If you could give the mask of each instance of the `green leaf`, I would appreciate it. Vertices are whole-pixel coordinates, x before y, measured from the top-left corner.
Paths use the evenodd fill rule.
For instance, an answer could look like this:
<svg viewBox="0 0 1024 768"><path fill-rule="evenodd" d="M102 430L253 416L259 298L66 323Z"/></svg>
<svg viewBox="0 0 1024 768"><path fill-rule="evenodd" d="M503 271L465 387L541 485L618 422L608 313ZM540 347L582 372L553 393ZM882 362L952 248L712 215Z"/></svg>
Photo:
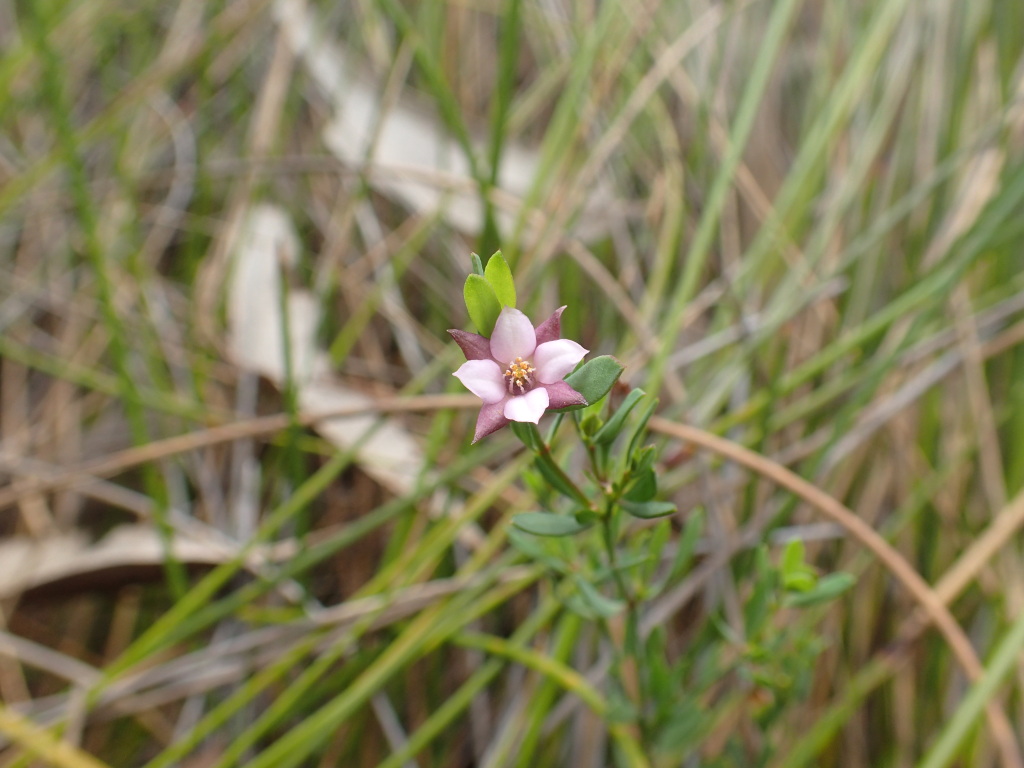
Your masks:
<svg viewBox="0 0 1024 768"><path fill-rule="evenodd" d="M485 278L475 274L471 274L467 277L464 287L464 298L469 315L481 335L489 338L493 331L497 319L501 310L501 305L491 285Z"/></svg>
<svg viewBox="0 0 1024 768"><path fill-rule="evenodd" d="M520 513L512 517L512 523L519 529L531 534L539 536L563 536L572 535L587 530L592 524L582 524L573 517L557 514L538 512Z"/></svg>
<svg viewBox="0 0 1024 768"><path fill-rule="evenodd" d="M628 447L625 455L632 457L646 437L646 431L648 422L657 407L659 400L654 397L649 397L646 403L642 406L639 417L634 426L631 427L627 433L629 436L625 442Z"/></svg>
<svg viewBox="0 0 1024 768"><path fill-rule="evenodd" d="M516 292L510 267L500 251L496 251L488 261L484 273L486 279L492 288L500 304L514 308L516 304Z"/></svg>
<svg viewBox="0 0 1024 768"><path fill-rule="evenodd" d="M816 575L808 569L796 571L783 574L782 580L784 589L790 592L797 592L804 593L812 591L818 583Z"/></svg>
<svg viewBox="0 0 1024 768"><path fill-rule="evenodd" d="M537 455L534 462L535 467L554 490L586 507L591 504L591 500L586 497L581 490L565 477L560 471L550 454L545 452Z"/></svg>
<svg viewBox="0 0 1024 768"><path fill-rule="evenodd" d="M606 355L594 358L566 377L565 381L585 398L588 404L592 405L606 396L625 368L614 358ZM562 412L576 410L585 406L576 405L557 410Z"/></svg>
<svg viewBox="0 0 1024 768"><path fill-rule="evenodd" d="M470 253L473 274L484 276L485 272L480 256L475 253Z"/></svg>
<svg viewBox="0 0 1024 768"><path fill-rule="evenodd" d="M819 580L816 586L811 591L788 594L784 602L787 607L805 607L829 601L834 599L852 587L856 582L856 578L851 574L843 572L838 572L825 576Z"/></svg>
<svg viewBox="0 0 1024 768"><path fill-rule="evenodd" d="M658 591L674 581L691 564L704 527L704 512L701 507L691 513L678 540L675 556L668 574L659 587Z"/></svg>
<svg viewBox="0 0 1024 768"><path fill-rule="evenodd" d="M652 469L657 455L657 448L653 445L649 445L637 451L632 455L630 464L631 472L638 475Z"/></svg>
<svg viewBox="0 0 1024 768"><path fill-rule="evenodd" d="M675 513L677 509L676 505L670 502L658 501L653 501L637 502L623 499L618 502L624 511L635 517L643 519L649 519L661 517Z"/></svg>
<svg viewBox="0 0 1024 768"><path fill-rule="evenodd" d="M620 406L599 431L595 434L593 439L596 444L609 444L621 433L628 415L646 394L642 389L637 388L631 391Z"/></svg>
<svg viewBox="0 0 1024 768"><path fill-rule="evenodd" d="M657 479L653 470L648 469L635 477L625 494L623 498L630 502L638 502L642 503L651 501L657 493Z"/></svg>
<svg viewBox="0 0 1024 768"><path fill-rule="evenodd" d="M568 564L554 555L544 546L545 540L527 535L513 527L508 529L506 534L509 541L517 550L530 559L544 565L556 572L564 574L569 572Z"/></svg>
<svg viewBox="0 0 1024 768"><path fill-rule="evenodd" d="M781 561L781 570L784 576L793 573L798 572L805 568L805 546L803 541L797 538L790 541L786 544Z"/></svg>
<svg viewBox="0 0 1024 768"><path fill-rule="evenodd" d="M576 577L574 581L579 591L579 595L584 603L599 616L607 618L615 615L622 611L625 606L623 602L606 597L592 584L581 577Z"/></svg>
<svg viewBox="0 0 1024 768"><path fill-rule="evenodd" d="M754 579L753 591L743 607L743 623L748 639L752 639L761 633L769 616L775 593L775 579L767 578L762 575L771 572L771 567L766 548L762 546L756 550L757 572L761 576ZM751 651L755 647L751 643Z"/></svg>

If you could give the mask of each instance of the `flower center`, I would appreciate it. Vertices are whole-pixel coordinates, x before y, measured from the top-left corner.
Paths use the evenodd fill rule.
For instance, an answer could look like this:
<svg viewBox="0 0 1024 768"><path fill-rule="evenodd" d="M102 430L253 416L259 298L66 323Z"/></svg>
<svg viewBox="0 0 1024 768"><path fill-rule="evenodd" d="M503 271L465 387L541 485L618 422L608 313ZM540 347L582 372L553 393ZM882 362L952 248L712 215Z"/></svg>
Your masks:
<svg viewBox="0 0 1024 768"><path fill-rule="evenodd" d="M532 390L534 383L532 374L536 371L529 361L524 361L522 357L517 357L515 361L511 362L503 375L507 380L507 385L509 393L513 395L520 395Z"/></svg>

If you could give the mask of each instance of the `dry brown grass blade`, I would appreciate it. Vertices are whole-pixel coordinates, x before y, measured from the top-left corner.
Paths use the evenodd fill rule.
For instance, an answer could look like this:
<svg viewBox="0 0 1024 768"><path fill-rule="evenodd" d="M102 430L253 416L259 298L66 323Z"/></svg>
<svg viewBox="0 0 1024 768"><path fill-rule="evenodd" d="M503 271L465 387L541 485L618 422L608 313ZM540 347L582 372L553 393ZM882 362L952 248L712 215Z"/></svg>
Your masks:
<svg viewBox="0 0 1024 768"><path fill-rule="evenodd" d="M274 414L178 435L120 451L97 459L86 461L49 476L26 476L0 490L0 511L23 498L34 494L77 488L101 478L112 476L136 466L190 451L225 443L272 434L286 428L294 422L288 414ZM342 420L366 415L439 410L449 408L469 409L478 407L479 399L472 395L425 395L375 400L368 405L361 405L326 411L300 413L294 421L301 425L308 426L325 421Z"/></svg>
<svg viewBox="0 0 1024 768"><path fill-rule="evenodd" d="M968 638L941 598L895 548L851 510L831 496L778 463L731 441L697 428L654 416L649 424L652 430L701 446L749 469L785 488L840 525L855 539L872 552L878 559L915 599L944 637L958 662L972 683L981 677L983 668ZM989 727L1006 768L1022 768L1024 762L1008 717L998 702L990 701L986 709Z"/></svg>

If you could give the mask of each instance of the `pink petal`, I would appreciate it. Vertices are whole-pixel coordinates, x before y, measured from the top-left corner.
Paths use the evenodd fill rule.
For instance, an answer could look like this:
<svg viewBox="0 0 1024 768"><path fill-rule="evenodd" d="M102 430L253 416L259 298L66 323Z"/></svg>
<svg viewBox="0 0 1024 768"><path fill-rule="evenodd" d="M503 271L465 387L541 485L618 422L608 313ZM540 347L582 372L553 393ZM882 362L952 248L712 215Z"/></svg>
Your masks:
<svg viewBox="0 0 1024 768"><path fill-rule="evenodd" d="M504 405L504 416L512 421L538 423L547 408L549 403L548 394L545 388L538 387L524 395L510 398Z"/></svg>
<svg viewBox="0 0 1024 768"><path fill-rule="evenodd" d="M474 443L507 425L510 421L503 415L504 403L499 401L495 403L485 403L480 410L478 417L473 441Z"/></svg>
<svg viewBox="0 0 1024 768"><path fill-rule="evenodd" d="M544 384L549 384L562 380L589 351L574 341L563 339L559 339L552 341L546 342L537 347L534 357L534 363L537 379Z"/></svg>
<svg viewBox="0 0 1024 768"><path fill-rule="evenodd" d="M562 306L555 311L549 318L536 328L536 341L537 345L560 338L561 333L560 324L560 317L567 306Z"/></svg>
<svg viewBox="0 0 1024 768"><path fill-rule="evenodd" d="M559 381L544 386L548 393L549 401L549 408L554 409L563 408L574 405L586 405L588 404L585 398L565 381Z"/></svg>
<svg viewBox="0 0 1024 768"><path fill-rule="evenodd" d="M491 359L490 348L490 342L487 338L477 334L471 333L456 329L447 330L459 346L468 360Z"/></svg>
<svg viewBox="0 0 1024 768"><path fill-rule="evenodd" d="M536 335L532 324L526 316L521 311L508 307L504 307L497 320L490 342L491 357L503 364L512 363L518 356L527 359L532 355L536 346Z"/></svg>
<svg viewBox="0 0 1024 768"><path fill-rule="evenodd" d="M471 392L481 398L486 403L495 403L503 400L507 395L504 378L501 369L495 361L489 360L470 360L463 364L453 375L459 379Z"/></svg>

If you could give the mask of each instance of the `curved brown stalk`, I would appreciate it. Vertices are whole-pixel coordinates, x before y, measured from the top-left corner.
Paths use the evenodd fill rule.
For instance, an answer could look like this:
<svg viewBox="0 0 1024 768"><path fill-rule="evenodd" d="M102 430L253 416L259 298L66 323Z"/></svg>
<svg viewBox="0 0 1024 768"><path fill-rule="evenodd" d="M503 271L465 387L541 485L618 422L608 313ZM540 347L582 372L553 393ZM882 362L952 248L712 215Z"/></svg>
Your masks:
<svg viewBox="0 0 1024 768"><path fill-rule="evenodd" d="M654 416L648 424L652 430L704 447L771 480L799 497L841 526L853 537L873 553L878 559L908 591L942 634L965 673L972 682L980 678L983 668L965 633L938 595L896 549L845 505L775 461L731 441L700 429ZM986 707L987 720L994 740L1002 756L1002 764L1008 768L1024 768L1024 762L1007 715L994 699Z"/></svg>

